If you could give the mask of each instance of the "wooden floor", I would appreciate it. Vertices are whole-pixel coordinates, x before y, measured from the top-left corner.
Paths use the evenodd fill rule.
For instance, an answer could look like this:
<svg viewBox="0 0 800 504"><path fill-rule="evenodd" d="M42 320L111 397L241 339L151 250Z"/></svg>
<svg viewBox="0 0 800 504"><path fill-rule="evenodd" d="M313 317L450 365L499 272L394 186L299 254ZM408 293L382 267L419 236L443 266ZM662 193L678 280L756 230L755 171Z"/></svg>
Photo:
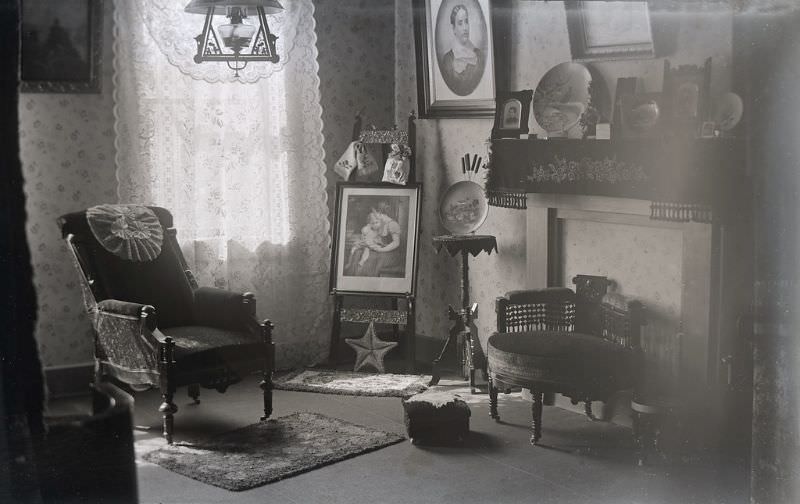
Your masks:
<svg viewBox="0 0 800 504"><path fill-rule="evenodd" d="M358 503L606 503L610 504L691 503L747 503L746 474L739 468L706 462L659 463L644 467L637 467L630 430L609 422L590 422L587 417L555 407L546 407L543 416L543 437L539 446L529 445L530 404L517 394L500 395L501 423L489 419L487 394L470 395L461 381L447 380L443 382L466 397L472 410L470 438L460 447L424 447L405 442L244 492L230 492L192 480L143 461L138 464L139 499L147 503L286 503L309 504ZM230 388L226 394L203 390L200 405L192 405L184 390L179 391L175 424L177 441L207 436L253 423L259 419L261 403L256 377ZM310 411L390 431L404 432L403 411L400 399L357 397L296 392L274 391L275 417L299 411ZM135 417L138 452L160 444L159 398L155 390L137 395ZM74 400L55 403L52 408L64 412L82 405Z"/></svg>

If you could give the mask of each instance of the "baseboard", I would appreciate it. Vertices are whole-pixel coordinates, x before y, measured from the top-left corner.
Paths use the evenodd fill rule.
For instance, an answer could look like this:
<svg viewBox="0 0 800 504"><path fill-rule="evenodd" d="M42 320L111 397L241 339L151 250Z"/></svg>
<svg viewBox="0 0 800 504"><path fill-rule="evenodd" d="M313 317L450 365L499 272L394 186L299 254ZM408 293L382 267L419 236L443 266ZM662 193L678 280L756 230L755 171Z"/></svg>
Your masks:
<svg viewBox="0 0 800 504"><path fill-rule="evenodd" d="M92 362L75 364L45 367L45 374L48 398L59 398L80 395L85 395L89 393L89 384L92 382L94 366Z"/></svg>

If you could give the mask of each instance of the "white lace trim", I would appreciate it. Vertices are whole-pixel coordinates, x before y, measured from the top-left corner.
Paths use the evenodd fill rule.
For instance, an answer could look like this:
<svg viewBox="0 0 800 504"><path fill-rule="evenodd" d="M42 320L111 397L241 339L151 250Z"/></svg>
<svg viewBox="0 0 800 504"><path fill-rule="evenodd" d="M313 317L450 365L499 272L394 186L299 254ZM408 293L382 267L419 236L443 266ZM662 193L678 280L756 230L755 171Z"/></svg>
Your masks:
<svg viewBox="0 0 800 504"><path fill-rule="evenodd" d="M326 357L330 328L328 285L330 237L327 200L315 26L312 0L285 2L284 22L296 28L288 53L282 53L281 71L270 70L270 77L253 84L224 84L232 79L201 80L174 63L163 60L164 47L153 39L153 27L145 22L140 8L147 4L170 6L173 0L116 0L113 51L115 158L119 202L164 206L172 211L183 250L200 284L256 292L259 316L275 322L279 366L296 366L317 363ZM261 165L280 159L282 170L267 169ZM235 209L252 208L247 214L228 215ZM248 170L264 176L253 177L239 174Z"/></svg>
<svg viewBox="0 0 800 504"><path fill-rule="evenodd" d="M188 0L132 0L149 33L159 49L169 62L191 78L208 82L231 82L252 83L262 78L267 78L280 71L290 62L296 41L299 25L302 21L299 11L304 8L303 3L295 0L282 3L285 11L267 16L267 22L271 33L277 36L276 51L281 59L276 63L265 62L249 63L235 78L235 73L223 62L207 62L196 64L193 59L197 51L195 37L202 32L205 16L183 12Z"/></svg>

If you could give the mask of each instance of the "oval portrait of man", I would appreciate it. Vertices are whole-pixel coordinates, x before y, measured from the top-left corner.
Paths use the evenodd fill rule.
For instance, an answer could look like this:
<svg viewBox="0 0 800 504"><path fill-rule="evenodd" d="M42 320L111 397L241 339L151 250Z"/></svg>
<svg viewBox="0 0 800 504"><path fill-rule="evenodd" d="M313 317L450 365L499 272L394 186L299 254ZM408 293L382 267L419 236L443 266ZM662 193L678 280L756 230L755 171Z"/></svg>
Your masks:
<svg viewBox="0 0 800 504"><path fill-rule="evenodd" d="M477 0L442 0L437 14L435 30L435 47L438 64L442 77L449 89L458 96L467 96L474 92L484 75L488 48L488 33L486 16Z"/></svg>

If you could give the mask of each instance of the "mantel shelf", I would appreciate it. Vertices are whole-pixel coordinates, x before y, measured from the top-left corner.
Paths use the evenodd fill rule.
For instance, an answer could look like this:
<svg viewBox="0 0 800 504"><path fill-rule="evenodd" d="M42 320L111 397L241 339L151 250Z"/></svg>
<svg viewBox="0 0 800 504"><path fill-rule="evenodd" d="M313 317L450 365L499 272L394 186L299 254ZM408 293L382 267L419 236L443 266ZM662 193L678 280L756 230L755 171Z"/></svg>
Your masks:
<svg viewBox="0 0 800 504"><path fill-rule="evenodd" d="M491 165L487 181L487 192L492 203L498 206L516 206L503 204L502 200L529 193L577 194L641 199L678 205L707 207L717 212L723 212L749 193L749 179L746 173L744 142L734 138L693 139L685 138L654 138L649 139L601 140L551 139L496 139L492 141Z"/></svg>

